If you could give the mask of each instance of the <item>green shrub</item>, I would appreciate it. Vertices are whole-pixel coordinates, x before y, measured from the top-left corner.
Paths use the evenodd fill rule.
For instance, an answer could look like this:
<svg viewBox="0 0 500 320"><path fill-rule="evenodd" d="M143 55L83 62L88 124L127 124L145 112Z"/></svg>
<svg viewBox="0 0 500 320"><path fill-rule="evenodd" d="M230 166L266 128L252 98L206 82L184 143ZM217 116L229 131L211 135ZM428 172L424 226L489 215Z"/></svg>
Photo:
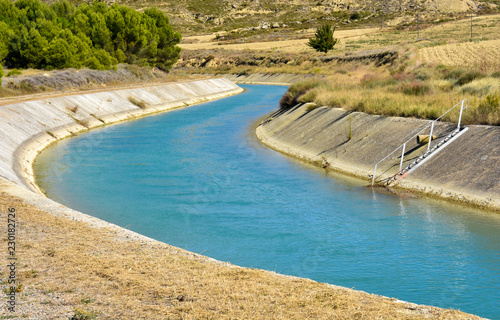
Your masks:
<svg viewBox="0 0 500 320"><path fill-rule="evenodd" d="M456 85L461 86L469 83L477 79L484 77L485 76L481 73L476 71L468 71L459 76L459 77L456 82Z"/></svg>
<svg viewBox="0 0 500 320"><path fill-rule="evenodd" d="M482 124L489 124L500 125L500 99L499 95L495 93L496 94L490 94L481 101L476 109L474 114L476 122Z"/></svg>
<svg viewBox="0 0 500 320"><path fill-rule="evenodd" d="M458 68L451 69L451 70L447 68L442 68L443 76L444 79L449 80L457 80L466 72L464 69Z"/></svg>
<svg viewBox="0 0 500 320"><path fill-rule="evenodd" d="M428 73L425 71L421 70L417 72L415 76L417 80L424 81L429 79L430 77Z"/></svg>
<svg viewBox="0 0 500 320"><path fill-rule="evenodd" d="M500 97L496 93L494 94L490 94L486 96L484 100L482 100L478 107L479 109L483 109L488 112L494 113L500 111Z"/></svg>
<svg viewBox="0 0 500 320"><path fill-rule="evenodd" d="M480 85L469 84L464 86L461 89L462 92L466 94L477 95L481 96L486 94L490 91L492 87L490 84Z"/></svg>
<svg viewBox="0 0 500 320"><path fill-rule="evenodd" d="M319 27L318 27L314 38L309 39L308 46L314 49L319 52L323 52L326 53L334 48L335 44L338 42L338 38L334 38L334 33L335 29L329 24L325 24Z"/></svg>
<svg viewBox="0 0 500 320"><path fill-rule="evenodd" d="M400 89L404 94L409 95L421 96L429 92L430 90L429 86L420 81L413 81L415 82L405 83L401 85Z"/></svg>
<svg viewBox="0 0 500 320"><path fill-rule="evenodd" d="M310 90L323 85L331 86L326 80L316 79L308 79L296 83L290 86L288 90L285 94L280 101L280 107L283 109L288 109L298 104L299 102L299 98ZM303 102L309 102L307 101L300 101Z"/></svg>
<svg viewBox="0 0 500 320"><path fill-rule="evenodd" d="M500 125L500 98L497 93L487 95L469 114L465 116L468 118L467 123L473 123L493 125Z"/></svg>
<svg viewBox="0 0 500 320"><path fill-rule="evenodd" d="M350 15L350 20L358 20L362 17L361 16L358 12L355 12Z"/></svg>
<svg viewBox="0 0 500 320"><path fill-rule="evenodd" d="M22 75L22 72L16 69L14 69L10 70L7 74L7 78L8 77L19 75Z"/></svg>
<svg viewBox="0 0 500 320"><path fill-rule="evenodd" d="M0 65L0 87L2 83L2 78L4 73L3 72L3 68L1 64Z"/></svg>
<svg viewBox="0 0 500 320"><path fill-rule="evenodd" d="M312 104L307 105L306 110L308 112L312 111L320 107L320 105L311 103Z"/></svg>
<svg viewBox="0 0 500 320"><path fill-rule="evenodd" d="M75 308L74 311L75 312L73 316L69 319L72 320L92 320L97 319L97 315L95 312L91 311L86 311L80 308Z"/></svg>

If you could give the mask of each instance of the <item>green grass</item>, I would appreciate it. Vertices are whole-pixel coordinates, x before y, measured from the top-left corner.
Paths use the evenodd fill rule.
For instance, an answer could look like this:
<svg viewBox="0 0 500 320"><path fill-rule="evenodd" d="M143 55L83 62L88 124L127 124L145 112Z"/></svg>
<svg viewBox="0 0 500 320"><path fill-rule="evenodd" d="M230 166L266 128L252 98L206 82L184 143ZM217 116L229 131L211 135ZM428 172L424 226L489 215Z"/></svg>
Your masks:
<svg viewBox="0 0 500 320"><path fill-rule="evenodd" d="M95 312L91 311L87 311L83 309L79 308L75 308L74 311L74 315L69 319L72 320L92 320L97 319L97 315Z"/></svg>

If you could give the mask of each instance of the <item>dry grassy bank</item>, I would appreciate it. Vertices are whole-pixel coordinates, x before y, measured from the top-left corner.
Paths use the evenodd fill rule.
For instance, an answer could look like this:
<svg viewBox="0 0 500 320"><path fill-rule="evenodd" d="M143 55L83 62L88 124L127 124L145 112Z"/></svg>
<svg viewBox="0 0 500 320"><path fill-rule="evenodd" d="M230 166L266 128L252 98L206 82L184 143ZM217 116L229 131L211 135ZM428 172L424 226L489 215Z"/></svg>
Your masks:
<svg viewBox="0 0 500 320"><path fill-rule="evenodd" d="M354 68L345 68L341 71L324 79L308 80L293 85L282 100L282 106L286 108L300 102L313 102L321 106L340 107L350 111L359 111L377 115L412 117L426 119L436 119L450 108L463 99L467 99L471 104L464 113L463 124L481 124L500 125L500 72L496 71L486 73L462 68L439 66L432 67L427 65L418 67L412 67L402 71L390 67L358 66ZM444 117L443 121L457 122L459 115L459 107Z"/></svg>
<svg viewBox="0 0 500 320"><path fill-rule="evenodd" d="M56 70L52 71L31 69L21 70L14 69L10 70L5 70L6 76L2 78L2 84L0 87L0 101L7 100L24 96L44 95L58 92L67 94L74 92L93 90L100 90L126 86L152 84L192 79L200 77L179 72L173 72L167 73L155 68L149 68L123 64L118 66L116 70L106 70L74 69Z"/></svg>
<svg viewBox="0 0 500 320"><path fill-rule="evenodd" d="M17 237L18 277L22 284L18 297L16 317L27 319L88 319L326 319L479 319L456 311L396 302L391 299L319 283L309 280L282 276L266 271L236 267L226 263L219 263L162 243L134 241L115 231L93 228L84 223L56 216L38 209L6 193L0 193L0 213L5 224L7 208L15 208L17 213ZM11 317L2 303L1 318ZM6 279L6 268L1 268L1 278ZM6 229L1 227L2 239L6 238ZM5 279L1 288L6 287Z"/></svg>

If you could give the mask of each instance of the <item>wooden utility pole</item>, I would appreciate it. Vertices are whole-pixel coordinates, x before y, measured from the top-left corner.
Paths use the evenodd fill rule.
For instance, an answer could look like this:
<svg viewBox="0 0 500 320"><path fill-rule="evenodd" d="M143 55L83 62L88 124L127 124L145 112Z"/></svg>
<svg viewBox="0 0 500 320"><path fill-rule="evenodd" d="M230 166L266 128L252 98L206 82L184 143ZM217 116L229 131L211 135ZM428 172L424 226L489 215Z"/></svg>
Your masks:
<svg viewBox="0 0 500 320"><path fill-rule="evenodd" d="M384 11L382 7L381 23L381 29L383 29L384 21Z"/></svg>
<svg viewBox="0 0 500 320"><path fill-rule="evenodd" d="M420 38L420 35L419 30L420 32L419 25L419 13L417 13L417 40L421 39Z"/></svg>
<svg viewBox="0 0 500 320"><path fill-rule="evenodd" d="M387 2L387 0L383 0L381 6L382 15L381 20L381 29L383 29L384 25L384 15L386 12L388 7Z"/></svg>
<svg viewBox="0 0 500 320"><path fill-rule="evenodd" d="M471 13L471 17L470 32L470 42L472 42L473 36L473 13Z"/></svg>

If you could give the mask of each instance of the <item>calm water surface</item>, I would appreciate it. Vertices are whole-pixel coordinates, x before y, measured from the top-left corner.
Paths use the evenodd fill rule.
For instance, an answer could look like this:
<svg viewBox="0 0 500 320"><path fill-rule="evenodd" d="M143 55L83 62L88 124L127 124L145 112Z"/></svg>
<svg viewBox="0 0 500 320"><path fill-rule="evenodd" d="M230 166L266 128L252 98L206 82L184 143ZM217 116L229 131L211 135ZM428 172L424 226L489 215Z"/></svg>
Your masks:
<svg viewBox="0 0 500 320"><path fill-rule="evenodd" d="M426 199L401 198L364 188L367 182L339 177L297 162L265 147L252 134L254 122L275 109L286 88L273 86L245 86L247 93L185 109L104 128L61 142L40 155L35 168L39 183L50 197L73 208L170 244L238 265L265 269L366 291L417 303L457 309L500 320L500 214L483 212Z"/></svg>

